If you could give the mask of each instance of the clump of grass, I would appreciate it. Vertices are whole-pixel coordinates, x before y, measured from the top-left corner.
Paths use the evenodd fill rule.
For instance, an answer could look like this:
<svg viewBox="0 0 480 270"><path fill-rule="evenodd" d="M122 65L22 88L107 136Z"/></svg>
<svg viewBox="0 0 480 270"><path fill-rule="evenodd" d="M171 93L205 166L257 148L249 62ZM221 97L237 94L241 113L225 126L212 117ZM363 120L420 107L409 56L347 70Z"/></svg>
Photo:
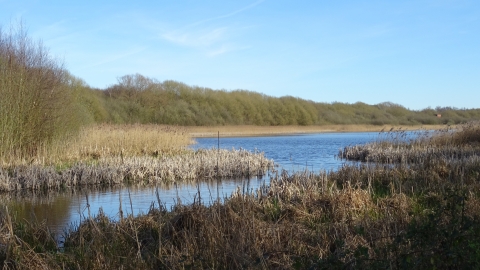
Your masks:
<svg viewBox="0 0 480 270"><path fill-rule="evenodd" d="M436 135L432 137L430 143L434 145L441 146L451 145L452 146L463 146L467 145L472 146L478 146L480 143L480 121L473 121L462 125L458 125L457 127L453 128L451 127L440 130Z"/></svg>
<svg viewBox="0 0 480 270"><path fill-rule="evenodd" d="M399 163L418 164L440 159L448 163L452 160L466 159L477 156L480 151L480 122L471 122L454 128L448 128L432 132L426 132L419 134L413 139L408 139L405 131L395 131L384 136L387 139L363 145L348 146L339 151L339 157L344 159L351 160L377 162L390 164L391 163Z"/></svg>
<svg viewBox="0 0 480 270"><path fill-rule="evenodd" d="M248 177L256 175L262 175L274 166L273 161L264 157L263 153L253 153L243 150L223 150L212 149L208 150L188 151L180 155L165 155L161 157L144 156L134 157L113 156L100 158L94 163L77 162L67 168L59 170L52 166L29 165L0 168L0 191L29 190L58 190L67 188L91 186L111 186L127 184L134 184L151 185L166 182L179 182L203 180L217 178L225 178Z"/></svg>

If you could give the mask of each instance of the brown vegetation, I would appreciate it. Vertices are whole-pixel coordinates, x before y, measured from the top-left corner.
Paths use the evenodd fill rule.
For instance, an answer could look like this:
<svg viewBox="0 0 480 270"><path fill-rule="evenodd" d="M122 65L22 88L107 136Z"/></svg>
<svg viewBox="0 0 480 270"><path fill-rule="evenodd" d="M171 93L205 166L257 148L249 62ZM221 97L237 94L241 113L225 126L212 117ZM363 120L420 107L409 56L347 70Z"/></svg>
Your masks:
<svg viewBox="0 0 480 270"><path fill-rule="evenodd" d="M62 166L82 161L87 162L107 157L113 157L158 156L171 155L182 153L188 145L192 143L192 139L183 129L171 126L149 125L92 125L81 128L77 135L66 140L59 141L54 145L40 149L28 159L6 156L2 157L0 165L6 166L35 164L44 166L49 165Z"/></svg>
<svg viewBox="0 0 480 270"><path fill-rule="evenodd" d="M349 146L340 151L339 157L351 160L366 161L385 163L393 163L397 162L406 163L422 163L441 158L450 161L454 161L477 157L479 153L480 137L480 126L479 122L470 122L470 123L458 126L454 128L449 127L439 130L432 134L424 131L417 134L415 140L407 140L407 135L405 130L395 130L386 135L387 140L375 142L364 145Z"/></svg>
<svg viewBox="0 0 480 270"><path fill-rule="evenodd" d="M29 190L56 190L84 186L109 186L127 184L157 184L163 182L172 182L218 178L248 177L254 175L262 175L274 165L272 161L265 158L262 153L253 153L243 150L223 150L212 149L208 150L187 151L181 155L126 157L120 155L112 157L101 157L93 162L81 162L75 163L67 168L61 168L50 166L31 165L27 166L12 166L4 169L0 167L0 191Z"/></svg>
<svg viewBox="0 0 480 270"><path fill-rule="evenodd" d="M463 147L457 155L428 154L426 159L413 159L387 164L366 163L341 167L338 171L313 174L309 172L298 172L292 175L282 171L272 179L270 186L262 188L252 194L239 191L222 204L217 203L207 207L198 201L191 205L178 205L169 211L164 208L160 199L148 214L137 217L128 216L117 221L111 220L103 214L89 218L66 234L64 245L59 252L46 227L41 224L30 225L4 214L0 224L0 258L8 268L30 268L35 267L89 269L122 268L126 269L191 268L254 269L258 268L305 269L311 268L318 269L423 269L428 268L461 269L480 267L480 185L480 164L477 136L478 125L474 125L429 138L439 138L446 135L439 145L470 145L476 152L471 155L462 155ZM404 145L430 144L437 140L421 138ZM378 146L388 149L389 145L399 145L403 142L378 142Z"/></svg>

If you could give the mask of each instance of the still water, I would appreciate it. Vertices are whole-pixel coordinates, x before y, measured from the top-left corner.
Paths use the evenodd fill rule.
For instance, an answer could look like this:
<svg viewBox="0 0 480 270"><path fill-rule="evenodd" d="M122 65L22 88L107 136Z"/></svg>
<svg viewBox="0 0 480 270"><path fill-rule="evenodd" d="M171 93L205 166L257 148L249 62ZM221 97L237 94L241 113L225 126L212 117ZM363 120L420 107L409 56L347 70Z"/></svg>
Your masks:
<svg viewBox="0 0 480 270"><path fill-rule="evenodd" d="M256 137L246 137L220 138L220 148L230 149L234 148L237 149L242 148L253 152L254 151L264 152L266 157L274 160L276 164L288 171L302 171L306 169L315 172L321 170L335 170L346 162L335 158L339 150L349 145L353 145L362 144L373 141L378 138L379 133L366 132L364 133L331 133L311 134L284 136ZM197 138L197 144L192 146L193 149L204 148L214 148L218 147L218 138Z"/></svg>
<svg viewBox="0 0 480 270"><path fill-rule="evenodd" d="M114 188L97 190L83 190L71 191L67 193L42 195L32 193L25 196L13 196L9 194L0 194L0 201L9 206L11 212L21 218L41 220L45 220L52 230L58 235L71 225L77 225L85 218L96 215L100 208L113 219L119 219L120 208L124 215L146 213L153 203L157 208L159 203L169 209L178 202L189 204L200 199L203 203L208 204L229 196L238 188L244 192L255 190L262 185L269 185L269 177L255 177L250 179L229 179L191 184L160 186L155 188L135 187ZM283 136L247 137L223 138L198 138L192 149L221 147L225 149L240 148L252 151L264 152L266 157L274 160L279 170L284 169L291 172L307 170L315 172L322 170L330 171L338 168L346 162L335 158L340 148L350 145L363 144L378 139L378 133L369 133L329 133Z"/></svg>

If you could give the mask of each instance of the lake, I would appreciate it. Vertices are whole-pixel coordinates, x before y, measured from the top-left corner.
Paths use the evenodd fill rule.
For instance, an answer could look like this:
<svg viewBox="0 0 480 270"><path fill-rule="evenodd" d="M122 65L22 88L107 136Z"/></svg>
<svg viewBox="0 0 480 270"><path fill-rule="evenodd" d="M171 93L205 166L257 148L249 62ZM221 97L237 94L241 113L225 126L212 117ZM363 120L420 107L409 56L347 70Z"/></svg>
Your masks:
<svg viewBox="0 0 480 270"><path fill-rule="evenodd" d="M206 182L152 187L133 187L113 188L94 190L74 190L62 193L48 194L30 193L23 196L13 196L9 194L0 194L0 201L9 206L10 211L19 217L29 220L36 219L40 221L45 219L55 233L60 234L71 224L76 225L89 215L93 216L102 208L105 213L113 219L119 219L120 207L125 216L129 214L147 213L152 203L157 207L159 202L168 209L178 202L189 204L199 200L206 204L228 197L238 188L243 192L249 192L269 183L269 176L246 179L225 179ZM346 146L371 142L379 138L379 132L363 132L361 133L336 133L304 134L284 136L247 137L215 138L196 138L196 144L189 146L193 149L220 147L226 149L243 149L264 152L266 157L275 161L278 170L284 169L291 172L307 170L315 172L335 170L347 162L336 158L339 150Z"/></svg>

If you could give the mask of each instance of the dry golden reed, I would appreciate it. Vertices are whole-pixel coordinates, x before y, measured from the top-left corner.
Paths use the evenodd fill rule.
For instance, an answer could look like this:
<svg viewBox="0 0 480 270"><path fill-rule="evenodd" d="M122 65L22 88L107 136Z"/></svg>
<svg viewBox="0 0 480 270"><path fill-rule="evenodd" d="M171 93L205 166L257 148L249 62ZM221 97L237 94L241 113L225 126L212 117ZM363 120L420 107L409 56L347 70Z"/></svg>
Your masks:
<svg viewBox="0 0 480 270"><path fill-rule="evenodd" d="M451 162L446 160L454 160L467 159L471 157L475 158L479 154L480 138L480 122L471 122L454 128L449 127L431 132L425 131L417 133L414 140L409 138L406 130L394 130L387 133L382 140L363 145L348 146L339 151L339 157L349 160L367 161L385 163L413 163L417 164L441 159L448 162Z"/></svg>
<svg viewBox="0 0 480 270"><path fill-rule="evenodd" d="M47 165L89 160L96 160L102 157L125 156L155 156L170 155L181 153L187 146L193 142L190 136L181 128L171 126L153 125L112 125L105 124L85 127L75 136L51 146L39 149L36 156L26 159L18 159L7 157L2 157L3 166L12 165L26 165L30 164Z"/></svg>
<svg viewBox="0 0 480 270"><path fill-rule="evenodd" d="M51 268L92 269L120 268L131 269L392 269L478 269L480 265L480 184L480 159L476 141L470 139L464 144L477 151L466 155L461 153L465 148L458 148L458 155L442 155L428 147L424 158L414 158L409 163L395 162L388 164L363 163L343 166L337 171L313 173L308 171L291 174L285 171L275 173L268 187L264 186L252 193L238 191L222 203L216 202L207 207L198 201L188 205L177 204L170 210L165 209L158 198L158 207L152 207L147 214L136 217L130 216L114 221L101 212L97 217L89 218L66 234L64 249L52 248L41 230L35 230L36 226L27 226L6 214L0 218L0 258L7 267L32 268L42 266ZM143 158L122 161L132 177L141 179L152 172L142 170L150 164ZM206 157L202 151L189 158L197 162L187 163L187 168L201 167ZM122 158L100 158L99 164L114 164L121 167ZM410 142L410 147L416 147L425 142ZM463 136L459 129L457 135L446 133L450 137ZM212 159L209 163L218 169L216 161ZM391 147L379 142L378 147ZM398 149L410 149L406 146Z"/></svg>
<svg viewBox="0 0 480 270"><path fill-rule="evenodd" d="M86 156L141 156L143 155L156 156L167 154L174 154L180 152L193 141L183 128L178 127L155 125L98 125L85 129L77 142L75 146L78 150L81 157Z"/></svg>
<svg viewBox="0 0 480 270"><path fill-rule="evenodd" d="M255 175L262 175L270 168L274 166L273 161L265 158L263 153L253 153L243 150L209 149L211 150L186 151L182 154L157 157L147 156L125 156L102 157L92 163L78 162L66 168L59 169L52 166L29 165L21 166L14 166L4 169L0 168L0 191L39 190L56 190L66 188L89 186L112 186L126 184L141 184L145 185L172 182L202 180L217 178L226 178L247 177Z"/></svg>

